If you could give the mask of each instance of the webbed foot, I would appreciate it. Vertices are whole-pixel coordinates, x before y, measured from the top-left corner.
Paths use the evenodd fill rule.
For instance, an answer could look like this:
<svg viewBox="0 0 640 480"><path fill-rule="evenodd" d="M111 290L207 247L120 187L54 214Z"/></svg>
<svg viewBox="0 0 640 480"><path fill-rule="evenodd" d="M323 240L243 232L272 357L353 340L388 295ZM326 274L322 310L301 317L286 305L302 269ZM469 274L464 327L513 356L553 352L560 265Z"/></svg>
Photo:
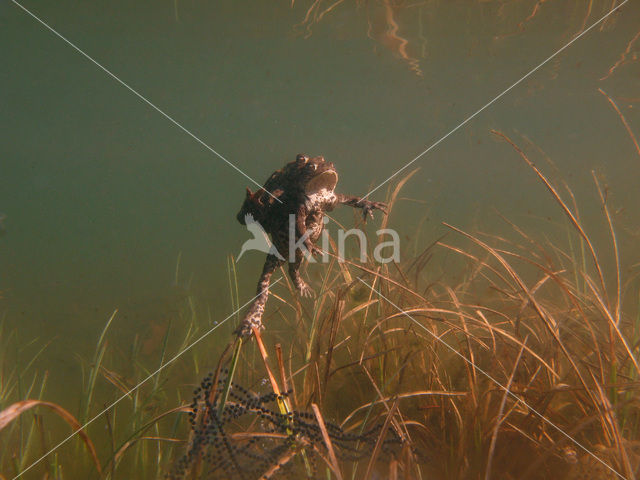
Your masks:
<svg viewBox="0 0 640 480"><path fill-rule="evenodd" d="M366 223L368 217L373 218L373 210L381 210L386 216L387 212L387 204L380 202L370 201L365 199L361 199L361 200L357 202L356 206L362 209L363 213L363 218Z"/></svg>
<svg viewBox="0 0 640 480"><path fill-rule="evenodd" d="M315 292L306 282L302 281L296 286L296 288L301 297L306 298L310 298L315 297Z"/></svg>

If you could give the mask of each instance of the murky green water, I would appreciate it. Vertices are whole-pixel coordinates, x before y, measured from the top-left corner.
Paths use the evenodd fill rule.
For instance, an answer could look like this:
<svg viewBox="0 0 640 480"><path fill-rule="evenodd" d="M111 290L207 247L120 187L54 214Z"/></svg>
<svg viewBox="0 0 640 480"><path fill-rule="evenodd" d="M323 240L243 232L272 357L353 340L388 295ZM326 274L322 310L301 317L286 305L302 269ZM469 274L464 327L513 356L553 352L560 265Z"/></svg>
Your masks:
<svg viewBox="0 0 640 480"><path fill-rule="evenodd" d="M343 2L326 11L333 2L130 2L23 2L24 6L259 183L298 152L325 155L340 171L339 191L364 195L604 15L617 1L545 1L535 10L536 1L392 2ZM50 373L48 398L73 407L80 384L79 356L88 359L111 311L120 309L112 328L124 351L136 335L148 341L149 359L158 351L153 332L163 327L187 293L195 297L204 322L224 319L231 311L227 271L228 256L237 255L248 234L234 219L249 181L11 2L0 3L0 105L0 212L6 214L0 245L0 313L8 327L17 329L22 342L53 340L40 359ZM523 147L550 177L559 178L530 141L546 153L574 191L584 221L604 248L608 240L591 170L605 176L619 231L624 268L631 268L638 256L640 156L616 111L598 88L615 100L635 136L640 138L640 39L630 45L640 26L640 3L632 0L412 165L421 169L406 187L390 222L403 234L407 256L446 231L441 222L498 233L505 229L497 211L528 228L544 228L540 218L564 221L556 204L510 146L490 135L491 128L502 131ZM241 302L251 297L264 258L254 251L239 262ZM351 225L350 211L336 216ZM382 201L387 185L372 195ZM607 75L628 47L623 62ZM226 331L218 343L229 340Z"/></svg>

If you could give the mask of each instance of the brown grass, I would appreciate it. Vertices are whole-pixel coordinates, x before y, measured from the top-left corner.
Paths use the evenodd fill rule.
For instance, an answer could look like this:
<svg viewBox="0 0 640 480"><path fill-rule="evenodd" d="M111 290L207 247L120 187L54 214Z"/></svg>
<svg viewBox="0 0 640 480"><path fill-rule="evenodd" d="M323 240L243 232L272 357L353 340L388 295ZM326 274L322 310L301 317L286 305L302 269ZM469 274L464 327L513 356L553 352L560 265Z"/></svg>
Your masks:
<svg viewBox="0 0 640 480"><path fill-rule="evenodd" d="M306 452L323 459L317 477L353 479L370 478L435 479L512 479L581 478L637 478L640 461L640 369L637 358L640 341L640 319L630 298L624 297L638 281L621 267L614 221L609 211L606 189L595 176L594 194L599 198L611 242L610 252L599 251L581 220L572 194L568 203L555 185L506 134L494 132L523 162L524 169L539 179L568 220L569 247L547 241L510 221L505 224L511 233L492 234L472 233L445 223L450 233L429 245L417 256L392 265L333 261L309 272L319 295L314 301L300 301L290 284L279 284L264 316L267 330L243 346L235 377L259 391L262 377L279 396L281 414L297 410L312 412L323 431L321 444L302 439L264 473L264 478L281 478L285 466L298 462L311 474ZM189 410L185 404L143 416L129 435L111 439L108 453L86 441L98 472L102 464L102 479L137 470L132 467L139 458L149 479L164 473L184 451L181 439L187 437L162 421ZM330 422L357 436L377 425L382 426L370 455L359 460L345 460L326 429ZM236 442L270 435L256 423L227 433ZM127 382L102 365L100 372L114 389L127 390ZM384 437L391 431L403 444L394 453L383 452ZM12 406L0 413L0 428L19 417ZM391 208L411 174L388 193ZM198 478L199 466L194 464L188 478ZM158 451L162 454L153 468L147 465ZM602 265L600 258L614 258L614 265Z"/></svg>
<svg viewBox="0 0 640 480"><path fill-rule="evenodd" d="M605 191L594 175L595 183L612 240L615 262L614 288L609 288L599 254L574 206L565 202L557 188L512 140L500 132L493 132L508 143L545 186L570 223L571 235L586 246L586 254L547 243L510 222L516 237L472 234L447 224L457 236L446 242L441 240L427 249L433 264L443 252L454 252L467 266L461 270L462 280L432 268L425 254L394 266L332 262L321 274L322 291L312 305L289 303L286 295L278 295L279 303L296 316L283 315L284 326L271 319L262 344L277 343L290 352L287 358L279 359L281 381L293 389L292 403L300 409L309 409L353 432L361 432L377 423L395 431L406 445L399 454L382 456L376 448L367 460L349 462L338 459L327 441L324 456L327 470L351 479L372 477L465 479L480 478L574 478L587 471L590 478L636 478L640 464L638 355L637 321L623 311L623 277L613 221L609 213ZM389 199L397 198L398 188Z"/></svg>

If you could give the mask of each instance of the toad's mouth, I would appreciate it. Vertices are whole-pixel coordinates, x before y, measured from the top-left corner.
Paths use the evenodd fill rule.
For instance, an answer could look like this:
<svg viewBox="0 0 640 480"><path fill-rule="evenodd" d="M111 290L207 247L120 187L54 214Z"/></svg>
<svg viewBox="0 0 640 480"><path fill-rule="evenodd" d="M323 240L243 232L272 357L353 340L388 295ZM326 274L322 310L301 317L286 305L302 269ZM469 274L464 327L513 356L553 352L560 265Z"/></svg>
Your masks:
<svg viewBox="0 0 640 480"><path fill-rule="evenodd" d="M323 190L328 191L333 191L337 183L338 179L337 173L333 170L328 170L313 177L307 184L305 190L305 194L310 195L319 193Z"/></svg>

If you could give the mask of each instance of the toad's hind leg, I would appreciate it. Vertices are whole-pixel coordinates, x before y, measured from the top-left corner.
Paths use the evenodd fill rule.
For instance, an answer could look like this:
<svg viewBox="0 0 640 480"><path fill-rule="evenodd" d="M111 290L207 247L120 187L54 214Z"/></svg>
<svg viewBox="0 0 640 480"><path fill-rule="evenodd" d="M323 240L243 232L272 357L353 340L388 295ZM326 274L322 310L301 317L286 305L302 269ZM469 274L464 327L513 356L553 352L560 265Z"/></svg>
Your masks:
<svg viewBox="0 0 640 480"><path fill-rule="evenodd" d="M253 326L258 329L262 329L262 317L266 303L268 298L270 279L273 273L283 262L274 255L269 254L265 262L262 273L259 280L257 288L257 295L251 304L247 313L235 332L240 337L247 337L251 335Z"/></svg>
<svg viewBox="0 0 640 480"><path fill-rule="evenodd" d="M300 270L300 266L304 257L301 250L297 250L295 253L295 261L288 264L288 270L289 274L294 284L296 289L302 297L310 297L314 296L314 291L302 278L299 271Z"/></svg>

